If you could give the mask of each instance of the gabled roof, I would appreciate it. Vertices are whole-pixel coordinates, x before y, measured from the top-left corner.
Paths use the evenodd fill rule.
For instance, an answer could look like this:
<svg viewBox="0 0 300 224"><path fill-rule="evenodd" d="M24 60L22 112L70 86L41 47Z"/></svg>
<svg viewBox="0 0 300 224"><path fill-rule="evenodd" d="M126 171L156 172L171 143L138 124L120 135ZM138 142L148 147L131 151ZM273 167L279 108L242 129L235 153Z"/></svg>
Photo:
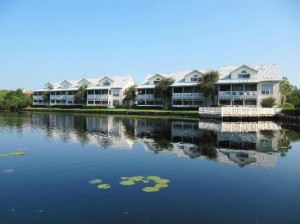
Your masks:
<svg viewBox="0 0 300 224"><path fill-rule="evenodd" d="M246 65L243 65L237 68L230 72L232 73L236 71L241 68L246 68L251 70L255 72L259 72L257 70Z"/></svg>
<svg viewBox="0 0 300 224"><path fill-rule="evenodd" d="M196 72L203 75L204 73L201 72L195 69L196 70L194 70L190 72L183 77L185 77L195 72Z"/></svg>
<svg viewBox="0 0 300 224"><path fill-rule="evenodd" d="M106 76L103 77L97 81L100 82L104 79L108 79L113 82L115 81L113 79Z"/></svg>

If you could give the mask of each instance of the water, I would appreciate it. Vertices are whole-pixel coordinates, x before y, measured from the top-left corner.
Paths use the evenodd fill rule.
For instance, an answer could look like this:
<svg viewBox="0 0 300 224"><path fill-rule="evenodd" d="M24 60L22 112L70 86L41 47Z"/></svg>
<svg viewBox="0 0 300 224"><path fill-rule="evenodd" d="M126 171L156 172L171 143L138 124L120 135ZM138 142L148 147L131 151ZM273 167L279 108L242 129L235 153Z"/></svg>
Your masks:
<svg viewBox="0 0 300 224"><path fill-rule="evenodd" d="M243 123L226 123L153 119L126 118L109 116L104 117L63 114L15 114L1 113L0 118L0 154L12 152L25 152L23 156L0 157L0 224L73 223L218 223L300 223L299 213L300 209L300 135L299 128L290 128L271 122ZM156 175L170 180L169 187L153 193L147 193L141 190L146 186L153 186L153 183L137 183L131 186L123 186L119 184L121 177ZM100 178L103 182L111 185L111 189L101 190L95 185L89 184L89 180Z"/></svg>

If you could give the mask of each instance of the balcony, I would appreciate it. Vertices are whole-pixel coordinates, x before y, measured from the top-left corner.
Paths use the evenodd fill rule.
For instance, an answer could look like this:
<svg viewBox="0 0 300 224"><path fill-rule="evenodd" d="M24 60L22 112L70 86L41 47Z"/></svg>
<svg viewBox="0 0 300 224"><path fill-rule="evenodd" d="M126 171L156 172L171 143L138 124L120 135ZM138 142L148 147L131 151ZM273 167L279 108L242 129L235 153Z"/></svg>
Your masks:
<svg viewBox="0 0 300 224"><path fill-rule="evenodd" d="M250 97L254 98L252 97L257 97L257 91L219 91L219 96L222 97Z"/></svg>
<svg viewBox="0 0 300 224"><path fill-rule="evenodd" d="M33 100L43 100L43 95L33 95Z"/></svg>
<svg viewBox="0 0 300 224"><path fill-rule="evenodd" d="M137 97L138 100L149 99L154 99L154 94L138 94Z"/></svg>
<svg viewBox="0 0 300 224"><path fill-rule="evenodd" d="M107 94L97 94L95 95L87 95L87 100L108 100L109 99L109 95Z"/></svg>
<svg viewBox="0 0 300 224"><path fill-rule="evenodd" d="M201 93L173 93L172 96L174 98L182 98L180 99L185 98L201 98L201 99L203 98L203 94Z"/></svg>

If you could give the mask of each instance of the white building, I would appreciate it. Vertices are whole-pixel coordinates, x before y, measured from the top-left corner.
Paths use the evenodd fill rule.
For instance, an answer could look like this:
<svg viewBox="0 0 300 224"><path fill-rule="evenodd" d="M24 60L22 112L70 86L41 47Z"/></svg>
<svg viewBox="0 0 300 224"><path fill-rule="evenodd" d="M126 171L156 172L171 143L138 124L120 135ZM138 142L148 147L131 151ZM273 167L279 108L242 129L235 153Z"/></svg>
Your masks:
<svg viewBox="0 0 300 224"><path fill-rule="evenodd" d="M276 64L272 64L270 65L254 65L230 66L222 67L218 69L221 76L217 83L218 85L218 105L229 106L250 106L259 107L261 106L261 102L264 98L275 97L277 105L280 101L279 96L279 84L280 80L278 74L278 69Z"/></svg>
<svg viewBox="0 0 300 224"><path fill-rule="evenodd" d="M163 107L164 103L164 98L154 98L154 92L155 84L165 78L172 78L176 81L171 85L172 91L171 101L169 107L178 108L188 108L206 106L210 106L213 104L211 100L205 98L198 88L198 79L206 72L210 70L217 70L220 74L219 80L217 81L218 93L215 99L218 105L227 106L243 106L260 107L262 99L269 97L274 97L277 104L279 101L279 80L277 65L272 64L270 65L258 65L226 66L220 68L203 70L183 71L172 73L150 74L145 76L143 83L137 87L138 91L137 101L137 105L143 107Z"/></svg>
<svg viewBox="0 0 300 224"><path fill-rule="evenodd" d="M53 83L49 82L45 84L44 89L35 91L33 91L33 105L78 105L101 106L114 107L120 105L122 105L124 97L123 91L130 86L135 84L132 76L121 76L109 77L105 76L98 79L92 79L70 80L66 80L60 83ZM75 97L76 92L78 91L80 87L86 87L86 102L76 102ZM49 94L49 98L48 98L47 94Z"/></svg>
<svg viewBox="0 0 300 224"><path fill-rule="evenodd" d="M203 106L204 98L202 93L200 93L198 86L198 78L203 74L196 70L192 71L184 70L186 71L180 71L176 73L172 73L150 74L146 75L144 80L142 84L137 87L138 92L137 99L137 105L143 107L164 107L164 98L155 98L154 91L156 83L163 79L170 78L174 79L175 82L171 85L172 89L172 95L168 107L184 107L182 108L191 107L196 107Z"/></svg>

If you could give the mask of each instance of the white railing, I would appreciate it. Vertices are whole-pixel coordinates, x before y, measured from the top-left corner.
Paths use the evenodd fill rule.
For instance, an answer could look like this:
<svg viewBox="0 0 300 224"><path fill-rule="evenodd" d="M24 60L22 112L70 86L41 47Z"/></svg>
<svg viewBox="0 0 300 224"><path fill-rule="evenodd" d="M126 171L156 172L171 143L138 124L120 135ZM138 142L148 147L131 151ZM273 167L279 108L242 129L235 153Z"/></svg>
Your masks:
<svg viewBox="0 0 300 224"><path fill-rule="evenodd" d="M50 100L66 100L67 98L67 96L65 95L50 95Z"/></svg>
<svg viewBox="0 0 300 224"><path fill-rule="evenodd" d="M138 94L137 97L137 99L154 99L154 94Z"/></svg>
<svg viewBox="0 0 300 224"><path fill-rule="evenodd" d="M87 99L90 100L95 100L100 99L98 100L103 99L109 99L109 95L107 94L97 94L95 95L87 95Z"/></svg>
<svg viewBox="0 0 300 224"><path fill-rule="evenodd" d="M172 94L173 98L185 98L189 97L196 98L196 97L201 98L203 97L203 94L199 93L174 93Z"/></svg>
<svg viewBox="0 0 300 224"><path fill-rule="evenodd" d="M43 96L41 95L35 95L37 96L33 95L33 99L36 100L43 100Z"/></svg>
<svg viewBox="0 0 300 224"><path fill-rule="evenodd" d="M219 91L219 96L257 96L257 91Z"/></svg>
<svg viewBox="0 0 300 224"><path fill-rule="evenodd" d="M279 108L268 108L248 107L199 107L199 114L201 115L205 115L209 116L210 115L224 117L252 117L269 116L273 116L279 113L280 113L281 109Z"/></svg>

